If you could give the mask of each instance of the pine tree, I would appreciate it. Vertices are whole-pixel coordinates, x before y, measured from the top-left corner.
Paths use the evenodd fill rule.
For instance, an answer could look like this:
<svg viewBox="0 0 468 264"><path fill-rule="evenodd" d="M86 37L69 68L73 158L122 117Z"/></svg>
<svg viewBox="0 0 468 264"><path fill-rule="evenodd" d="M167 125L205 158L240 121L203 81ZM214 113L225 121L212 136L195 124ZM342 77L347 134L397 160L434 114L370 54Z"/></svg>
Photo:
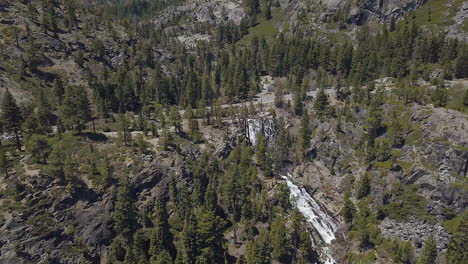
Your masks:
<svg viewBox="0 0 468 264"><path fill-rule="evenodd" d="M218 216L217 217L213 211L205 210L202 208L198 214L197 225L198 243L201 251L201 255L197 257L197 264L202 260L207 260L207 263L222 263L224 260L224 250L223 245L224 237L223 232L226 224L224 220Z"/></svg>
<svg viewBox="0 0 468 264"><path fill-rule="evenodd" d="M118 121L118 136L121 144L122 142L126 147L131 141L131 133L129 129L129 123L127 118L125 114L119 114Z"/></svg>
<svg viewBox="0 0 468 264"><path fill-rule="evenodd" d="M309 116L307 111L304 111L304 114L302 115L301 122L301 126L299 132L298 149L299 153L298 153L301 157L298 158L302 158L305 153L306 149L310 146L309 145L311 134Z"/></svg>
<svg viewBox="0 0 468 264"><path fill-rule="evenodd" d="M350 200L348 195L345 197L343 211L343 216L346 223L351 224L352 224L355 212L356 212L356 209L352 201Z"/></svg>
<svg viewBox="0 0 468 264"><path fill-rule="evenodd" d="M328 96L323 88L321 88L317 94L317 96L314 103L314 110L315 110L318 117L320 118L328 116L329 112L329 105Z"/></svg>
<svg viewBox="0 0 468 264"><path fill-rule="evenodd" d="M8 171L11 166L11 162L10 161L6 155L5 151L3 147L1 147L0 150L0 169L5 173L5 177L8 178L9 176L9 175Z"/></svg>
<svg viewBox="0 0 468 264"><path fill-rule="evenodd" d="M287 254L288 248L287 233L284 220L281 216L277 216L274 220L271 226L270 236L272 248L272 254L273 258L279 261Z"/></svg>
<svg viewBox="0 0 468 264"><path fill-rule="evenodd" d="M43 90L41 89L38 97L36 100L37 110L36 114L37 118L38 131L42 134L47 134L51 132L51 119L53 119L52 109Z"/></svg>
<svg viewBox="0 0 468 264"><path fill-rule="evenodd" d="M182 132L182 128L181 117L179 112L176 107L177 106L172 106L169 114L171 125L174 127L175 133L180 133Z"/></svg>
<svg viewBox="0 0 468 264"><path fill-rule="evenodd" d="M156 259L161 252L165 250L169 249L172 242L170 230L169 231L168 215L164 198L160 195L155 202L154 214L154 218L153 222L154 226L151 235L149 252L152 259Z"/></svg>
<svg viewBox="0 0 468 264"><path fill-rule="evenodd" d="M162 150L168 150L168 147L173 144L172 134L166 129L168 128L163 127L160 138L160 145Z"/></svg>
<svg viewBox="0 0 468 264"><path fill-rule="evenodd" d="M447 91L446 89L441 87L437 87L433 94L431 98L434 105L434 107L444 107L446 106L448 102L448 98Z"/></svg>
<svg viewBox="0 0 468 264"><path fill-rule="evenodd" d="M431 235L425 242L418 261L418 264L431 264L436 262L437 256L437 244L433 236Z"/></svg>
<svg viewBox="0 0 468 264"><path fill-rule="evenodd" d="M145 238L145 236L143 230L138 230L138 231L134 233L133 239L133 243L132 254L134 259L134 263L137 264L149 264L147 258L146 253L145 251L147 242Z"/></svg>
<svg viewBox="0 0 468 264"><path fill-rule="evenodd" d="M22 117L21 112L19 108L16 103L16 101L8 89L7 89L4 95L3 100L1 107L2 111L2 117L3 127L5 131L10 133L14 133L16 140L16 144L18 151L21 151L21 144L20 137L22 121Z"/></svg>
<svg viewBox="0 0 468 264"><path fill-rule="evenodd" d="M52 149L47 138L47 137L40 135L32 135L31 137L27 139L26 144L26 148L31 154L34 161L40 163L46 164L47 163L47 159Z"/></svg>
<svg viewBox="0 0 468 264"><path fill-rule="evenodd" d="M57 104L60 105L62 104L63 97L65 92L64 86L61 80L62 79L56 78L53 84L53 91L55 96L57 100Z"/></svg>
<svg viewBox="0 0 468 264"><path fill-rule="evenodd" d="M181 237L183 245L183 252L179 252L184 256L182 258L184 263L194 264L199 249L198 244L198 235L196 229L197 225L197 221L194 215L190 213L190 215L185 221Z"/></svg>
<svg viewBox="0 0 468 264"><path fill-rule="evenodd" d="M450 264L461 264L468 263L468 253L466 249L466 245L468 244L468 212L465 211L461 217L460 225L458 226L453 234L447 250L447 256Z"/></svg>
<svg viewBox="0 0 468 264"><path fill-rule="evenodd" d="M466 107L468 107L468 89L466 89L464 94L463 101L463 105Z"/></svg>
<svg viewBox="0 0 468 264"><path fill-rule="evenodd" d="M455 62L455 77L460 78L467 78L468 76L468 48L465 47L460 53Z"/></svg>
<svg viewBox="0 0 468 264"><path fill-rule="evenodd" d="M300 92L296 92L294 95L294 111L296 115L302 115L303 111L303 106L302 97Z"/></svg>
<svg viewBox="0 0 468 264"><path fill-rule="evenodd" d="M122 235L129 240L132 236L133 232L136 228L136 224L137 218L135 205L131 195L129 186L125 183L119 187L117 194L117 198L116 202L113 216L114 224L114 229L116 233Z"/></svg>
<svg viewBox="0 0 468 264"><path fill-rule="evenodd" d="M78 130L79 134L83 128L85 123L91 120L91 112L90 103L88 99L86 91L84 87L78 86L69 86L65 91L64 98L61 107L60 106L61 119L66 126L70 127L74 127Z"/></svg>
<svg viewBox="0 0 468 264"><path fill-rule="evenodd" d="M264 17L266 20L270 20L272 17L271 10L271 6L269 0L263 0L263 7Z"/></svg>
<svg viewBox="0 0 468 264"><path fill-rule="evenodd" d="M365 197L370 193L371 187L371 180L372 175L368 172L366 172L366 173L361 179L358 186L357 194L357 198L360 199Z"/></svg>

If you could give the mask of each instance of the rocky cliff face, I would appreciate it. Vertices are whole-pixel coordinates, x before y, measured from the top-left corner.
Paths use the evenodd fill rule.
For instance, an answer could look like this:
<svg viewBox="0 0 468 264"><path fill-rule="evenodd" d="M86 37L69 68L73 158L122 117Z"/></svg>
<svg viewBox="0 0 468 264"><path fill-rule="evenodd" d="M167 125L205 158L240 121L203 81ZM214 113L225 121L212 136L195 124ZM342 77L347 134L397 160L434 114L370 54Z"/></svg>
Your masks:
<svg viewBox="0 0 468 264"><path fill-rule="evenodd" d="M412 242L418 252L423 242L432 233L436 238L440 252L447 248L451 235L442 226L440 222L445 220L448 210L460 214L467 208L468 194L462 184L467 174L468 150L468 122L465 115L459 112L451 110L414 105L409 110L411 123L416 124L418 140L414 142L408 142L398 151L401 153L395 162L372 170L372 202L375 209L389 202L385 200L386 192L391 191L393 184L398 183L408 186L416 186L417 194L423 196L426 202L422 210L428 212L428 218L420 219L414 214L404 221L387 217L380 224L382 235ZM362 143L364 119L359 119L359 112L355 123L341 122L337 131L337 120L324 122L317 127L311 142L311 147L308 152L311 162L299 165L294 171L294 178L312 189L316 198L336 213L340 211L343 192L350 185L349 177L359 179L369 170L367 165L360 157L358 145ZM387 137L385 132L381 137Z"/></svg>

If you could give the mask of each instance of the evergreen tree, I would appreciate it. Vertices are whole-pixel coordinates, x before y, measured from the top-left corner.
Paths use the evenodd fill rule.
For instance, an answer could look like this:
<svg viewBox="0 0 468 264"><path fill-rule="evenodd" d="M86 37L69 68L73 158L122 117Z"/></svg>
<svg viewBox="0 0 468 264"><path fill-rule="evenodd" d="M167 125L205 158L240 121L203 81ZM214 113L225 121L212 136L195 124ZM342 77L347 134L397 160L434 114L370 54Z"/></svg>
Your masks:
<svg viewBox="0 0 468 264"><path fill-rule="evenodd" d="M446 88L439 87L438 86L432 95L432 101L435 107L444 107L446 106L448 102L448 97Z"/></svg>
<svg viewBox="0 0 468 264"><path fill-rule="evenodd" d="M466 211L461 217L460 225L458 226L453 234L447 250L447 256L450 264L462 264L468 262L468 253L466 249L466 245L468 244L468 214Z"/></svg>
<svg viewBox="0 0 468 264"><path fill-rule="evenodd" d="M133 244L132 253L134 260L133 260L135 264L149 264L147 258L145 250L147 247L146 248L147 241L144 234L143 230L140 229L134 233L133 240Z"/></svg>
<svg viewBox="0 0 468 264"><path fill-rule="evenodd" d="M39 95L36 99L37 111L35 115L36 115L37 123L37 131L41 134L49 134L51 131L51 126L52 122L51 121L53 118L52 109L43 90L42 89L39 91Z"/></svg>
<svg viewBox="0 0 468 264"><path fill-rule="evenodd" d="M195 264L194 263L199 250L198 243L199 240L196 228L197 226L197 221L194 215L190 213L190 216L186 219L181 236L183 247L182 252L178 252L178 254L182 254L183 263Z"/></svg>
<svg viewBox="0 0 468 264"><path fill-rule="evenodd" d="M47 163L47 159L52 149L47 138L47 137L40 135L32 135L31 137L27 139L26 144L26 148L31 154L34 161L40 163L46 164Z"/></svg>
<svg viewBox="0 0 468 264"><path fill-rule="evenodd" d="M271 9L270 1L268 0L263 0L263 9L264 17L266 20L270 20L272 18Z"/></svg>
<svg viewBox="0 0 468 264"><path fill-rule="evenodd" d="M69 86L65 91L64 98L61 107L60 106L61 119L66 126L71 127L75 127L80 134L85 123L91 120L91 112L90 103L88 99L87 94L84 88L80 86Z"/></svg>
<svg viewBox="0 0 468 264"><path fill-rule="evenodd" d="M463 105L466 107L468 107L468 89L466 89L464 94L463 101Z"/></svg>
<svg viewBox="0 0 468 264"><path fill-rule="evenodd" d="M5 173L5 177L8 178L9 176L9 175L8 171L11 166L11 162L10 161L6 155L5 151L3 147L1 147L0 150L0 169Z"/></svg>
<svg viewBox="0 0 468 264"><path fill-rule="evenodd" d="M460 78L467 78L468 76L468 48L465 47L460 53L455 62L455 77Z"/></svg>
<svg viewBox="0 0 468 264"><path fill-rule="evenodd" d="M119 114L118 121L118 135L120 142L124 144L124 146L126 146L131 142L132 138L131 131L130 133L129 126L129 122L125 114Z"/></svg>
<svg viewBox="0 0 468 264"><path fill-rule="evenodd" d="M299 155L302 156L304 155L306 150L309 146L311 134L309 116L307 110L306 110L302 116L301 121L301 126L299 132L299 136L298 145Z"/></svg>
<svg viewBox="0 0 468 264"><path fill-rule="evenodd" d="M317 94L317 96L314 103L314 111L315 109L317 115L319 118L324 117L326 117L329 113L329 105L328 96L323 88L321 88Z"/></svg>
<svg viewBox="0 0 468 264"><path fill-rule="evenodd" d="M223 232L226 224L225 221L218 216L215 215L213 211L203 210L203 207L198 214L197 225L198 243L201 254L197 258L197 263L222 263L224 260L224 252L223 243L224 239Z"/></svg>
<svg viewBox="0 0 468 264"><path fill-rule="evenodd" d="M425 242L418 261L418 264L431 264L436 262L437 256L437 245L435 240L433 236L431 235Z"/></svg>
<svg viewBox="0 0 468 264"><path fill-rule="evenodd" d="M279 216L277 216L274 220L271 226L270 236L272 248L272 254L273 258L279 261L287 254L288 248L287 233L285 225L285 222L283 218Z"/></svg>
<svg viewBox="0 0 468 264"><path fill-rule="evenodd" d="M160 195L155 202L154 214L154 218L153 222L154 226L151 234L150 247L150 255L152 259L156 259L165 249L169 249L172 242L170 230L169 231L168 215L164 198Z"/></svg>
<svg viewBox="0 0 468 264"><path fill-rule="evenodd" d="M294 111L296 115L302 115L303 111L303 107L302 96L300 92L296 92L294 95Z"/></svg>
<svg viewBox="0 0 468 264"><path fill-rule="evenodd" d="M343 211L343 216L346 223L351 224L353 224L352 223L356 209L353 203L349 198L349 195L346 195L345 197Z"/></svg>
<svg viewBox="0 0 468 264"><path fill-rule="evenodd" d="M1 106L2 114L2 119L3 127L4 131L14 134L16 139L16 145L18 150L21 151L21 144L20 137L22 121L22 117L21 112L19 108L16 103L16 101L8 89L4 92L3 101Z"/></svg>
<svg viewBox="0 0 468 264"><path fill-rule="evenodd" d="M370 172L366 172L366 173L361 179L358 186L357 193L357 198L360 199L365 197L370 193L371 189L371 182L372 176Z"/></svg>
<svg viewBox="0 0 468 264"><path fill-rule="evenodd" d="M169 114L171 125L174 127L175 133L180 133L182 132L182 128L181 117L179 112L176 107L177 106L172 106Z"/></svg>
<svg viewBox="0 0 468 264"><path fill-rule="evenodd" d="M122 235L129 240L133 233L136 228L136 224L137 218L135 205L130 192L130 189L126 183L123 183L119 188L117 194L117 198L116 202L113 216L114 224L114 229L116 233Z"/></svg>

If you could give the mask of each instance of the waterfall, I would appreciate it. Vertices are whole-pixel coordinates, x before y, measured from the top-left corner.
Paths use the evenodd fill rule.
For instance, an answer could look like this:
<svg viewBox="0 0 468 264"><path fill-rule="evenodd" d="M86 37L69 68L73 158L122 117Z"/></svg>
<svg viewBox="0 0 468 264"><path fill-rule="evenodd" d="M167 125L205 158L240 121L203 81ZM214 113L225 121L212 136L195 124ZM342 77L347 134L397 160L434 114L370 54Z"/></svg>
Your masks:
<svg viewBox="0 0 468 264"><path fill-rule="evenodd" d="M292 202L298 209L305 218L307 222L311 224L325 243L326 244L330 244L335 238L335 233L338 227L336 222L320 205L320 204L311 197L304 188L296 185L290 180L290 175L281 177L285 180L290 191L290 198ZM326 246L322 247L321 255L322 261L327 264L332 264L336 263L330 253L330 249Z"/></svg>
<svg viewBox="0 0 468 264"><path fill-rule="evenodd" d="M254 119L248 119L247 122L248 123L247 136L251 144L255 146L257 142L256 143L256 138L259 133L261 133L267 138L268 142L272 142L273 141L275 136L276 136L277 130L276 123L274 119L266 118L258 118Z"/></svg>

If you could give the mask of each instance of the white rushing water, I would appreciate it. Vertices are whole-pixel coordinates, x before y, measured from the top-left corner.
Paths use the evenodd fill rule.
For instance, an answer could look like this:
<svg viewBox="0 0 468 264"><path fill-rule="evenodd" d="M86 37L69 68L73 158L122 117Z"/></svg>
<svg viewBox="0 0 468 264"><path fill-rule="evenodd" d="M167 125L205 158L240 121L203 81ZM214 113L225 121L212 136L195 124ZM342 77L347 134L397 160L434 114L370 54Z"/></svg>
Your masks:
<svg viewBox="0 0 468 264"><path fill-rule="evenodd" d="M268 139L266 140L272 141L276 134L277 133L276 128L276 124L274 120L269 118L258 118L254 119L249 119L247 120L248 124L248 135L249 140L254 146L258 143L256 142L257 138L257 135L261 133L262 134Z"/></svg>
<svg viewBox="0 0 468 264"><path fill-rule="evenodd" d="M336 221L309 195L305 189L294 184L289 177L283 176L281 177L286 180L287 185L290 191L290 198L294 204L305 218L314 228L326 244L330 244L335 238L335 233L338 227ZM326 246L321 249L321 257L323 262L327 264L337 263L329 253L330 249Z"/></svg>

